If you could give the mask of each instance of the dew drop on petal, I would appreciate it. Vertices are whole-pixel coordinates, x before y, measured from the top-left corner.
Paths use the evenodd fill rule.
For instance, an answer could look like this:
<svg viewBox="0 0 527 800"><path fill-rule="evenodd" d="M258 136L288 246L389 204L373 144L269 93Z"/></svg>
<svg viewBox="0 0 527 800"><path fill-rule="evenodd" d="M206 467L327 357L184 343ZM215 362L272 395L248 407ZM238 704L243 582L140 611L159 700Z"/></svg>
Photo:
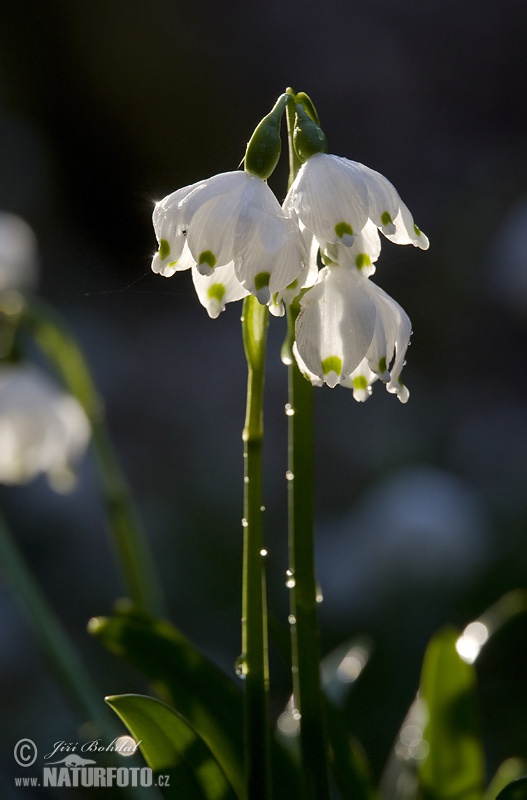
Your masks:
<svg viewBox="0 0 527 800"><path fill-rule="evenodd" d="M295 413L294 409L290 403L287 403L285 406L285 412L286 416L293 416Z"/></svg>
<svg viewBox="0 0 527 800"><path fill-rule="evenodd" d="M291 470L287 470L285 474L285 477L287 481L293 481L294 479L294 474Z"/></svg>
<svg viewBox="0 0 527 800"><path fill-rule="evenodd" d="M241 523L243 528L249 527L248 526L248 520L246 518L242 518Z"/></svg>

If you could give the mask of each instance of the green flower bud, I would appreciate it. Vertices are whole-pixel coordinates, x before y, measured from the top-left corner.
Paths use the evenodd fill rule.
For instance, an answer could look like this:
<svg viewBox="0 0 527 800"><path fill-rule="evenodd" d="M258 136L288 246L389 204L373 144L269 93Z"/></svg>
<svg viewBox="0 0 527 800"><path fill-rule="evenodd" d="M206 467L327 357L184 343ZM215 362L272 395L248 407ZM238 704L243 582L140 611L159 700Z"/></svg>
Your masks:
<svg viewBox="0 0 527 800"><path fill-rule="evenodd" d="M296 152L300 160L304 162L317 153L327 153L328 150L327 141L324 133L314 120L308 115L302 103L297 103L296 108L296 112L295 125L293 135L293 141Z"/></svg>
<svg viewBox="0 0 527 800"><path fill-rule="evenodd" d="M308 116L318 125L320 125L320 121L315 107L311 99L307 94L303 92L299 92L295 97L295 101L302 104Z"/></svg>
<svg viewBox="0 0 527 800"><path fill-rule="evenodd" d="M269 114L263 118L255 130L247 146L244 162L244 170L266 181L274 170L278 162L281 151L281 141L280 128L282 116L287 104L293 99L287 94L282 94Z"/></svg>

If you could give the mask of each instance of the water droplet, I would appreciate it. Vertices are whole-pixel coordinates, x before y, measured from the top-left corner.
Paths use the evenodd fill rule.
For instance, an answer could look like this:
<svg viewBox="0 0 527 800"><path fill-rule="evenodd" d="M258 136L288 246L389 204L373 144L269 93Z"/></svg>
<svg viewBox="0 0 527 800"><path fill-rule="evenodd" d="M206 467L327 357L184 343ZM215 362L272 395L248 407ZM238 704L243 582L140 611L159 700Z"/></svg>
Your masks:
<svg viewBox="0 0 527 800"><path fill-rule="evenodd" d="M286 581L286 588L287 588L291 589L295 587L296 583L296 582L293 576Z"/></svg>
<svg viewBox="0 0 527 800"><path fill-rule="evenodd" d="M266 557L268 555L268 551L266 549L262 549L261 551L260 549L260 554L262 557Z"/></svg>
<svg viewBox="0 0 527 800"><path fill-rule="evenodd" d="M285 406L285 412L286 416L292 416L295 414L295 410L294 409L290 403L287 403Z"/></svg>
<svg viewBox="0 0 527 800"><path fill-rule="evenodd" d="M296 617L292 614L291 613L288 617L288 621L290 625L295 625L296 623Z"/></svg>
<svg viewBox="0 0 527 800"><path fill-rule="evenodd" d="M261 505L260 507L260 511L262 512L266 510L266 509L265 505Z"/></svg>
<svg viewBox="0 0 527 800"><path fill-rule="evenodd" d="M294 570L288 569L287 568L286 575L288 576L292 576L294 574Z"/></svg>
<svg viewBox="0 0 527 800"><path fill-rule="evenodd" d="M323 594L321 590L319 589L317 589L316 598L316 603L322 603L324 598L323 599Z"/></svg>
<svg viewBox="0 0 527 800"><path fill-rule="evenodd" d="M289 481L293 481L294 479L294 475L292 471L291 470L287 470L285 474L286 480Z"/></svg>
<svg viewBox="0 0 527 800"><path fill-rule="evenodd" d="M244 483L247 484L248 484L250 479L248 478L250 477L246 476L244 478Z"/></svg>
<svg viewBox="0 0 527 800"><path fill-rule="evenodd" d="M294 720L299 721L301 718L301 714L299 710L295 708L293 709L292 709L291 713Z"/></svg>
<svg viewBox="0 0 527 800"><path fill-rule="evenodd" d="M248 668L246 656L243 652L235 661L235 673L240 679L244 680L248 672Z"/></svg>
<svg viewBox="0 0 527 800"><path fill-rule="evenodd" d="M248 527L248 520L246 518L242 518L241 523L244 528Z"/></svg>

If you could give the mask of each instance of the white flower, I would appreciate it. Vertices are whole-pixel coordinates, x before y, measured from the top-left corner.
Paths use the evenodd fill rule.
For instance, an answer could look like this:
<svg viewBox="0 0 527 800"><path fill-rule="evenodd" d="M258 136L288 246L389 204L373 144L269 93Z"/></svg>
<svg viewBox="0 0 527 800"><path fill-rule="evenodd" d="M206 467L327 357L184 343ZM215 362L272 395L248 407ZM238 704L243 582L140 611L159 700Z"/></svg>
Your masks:
<svg viewBox="0 0 527 800"><path fill-rule="evenodd" d="M27 483L42 473L46 474L55 489L66 490L71 487L74 478L72 469L87 449L90 436L90 426L83 410L75 398L64 392L48 378L46 374L33 366L15 365L0 367L0 482L10 484Z"/></svg>
<svg viewBox="0 0 527 800"><path fill-rule="evenodd" d="M333 155L318 153L310 158L303 164L284 201L283 208L288 215L297 219L323 243L351 246L370 220L389 239L398 244L411 244L426 250L429 245L428 239L414 223L411 213L401 199L392 184L381 174L359 163Z"/></svg>
<svg viewBox="0 0 527 800"><path fill-rule="evenodd" d="M270 303L272 295L284 289L296 280L305 263L305 247L297 225L285 215L273 193L262 179L241 171L220 174L178 190L156 204L153 215L153 221L159 247L152 264L153 271L168 277L177 271L192 268L202 276L213 276L219 268L226 267L222 277L228 276L227 284L218 278L215 282L220 288L213 290L222 296L220 307L251 292L264 304ZM194 280L201 302L209 289L195 276ZM208 311L217 317L219 305L205 303Z"/></svg>
<svg viewBox="0 0 527 800"><path fill-rule="evenodd" d="M0 292L31 288L35 286L37 277L38 265L36 238L28 224L18 216L8 213L0 212Z"/></svg>
<svg viewBox="0 0 527 800"><path fill-rule="evenodd" d="M388 391L395 393L402 402L406 402L410 394L399 378L411 333L411 323L403 309L387 294L358 270L336 264L322 268L315 285L304 294L301 301L301 308L296 321L294 353L300 370L317 386L324 382L331 387L340 383L353 389L355 400L364 401L370 395L372 383L378 378L387 384Z"/></svg>

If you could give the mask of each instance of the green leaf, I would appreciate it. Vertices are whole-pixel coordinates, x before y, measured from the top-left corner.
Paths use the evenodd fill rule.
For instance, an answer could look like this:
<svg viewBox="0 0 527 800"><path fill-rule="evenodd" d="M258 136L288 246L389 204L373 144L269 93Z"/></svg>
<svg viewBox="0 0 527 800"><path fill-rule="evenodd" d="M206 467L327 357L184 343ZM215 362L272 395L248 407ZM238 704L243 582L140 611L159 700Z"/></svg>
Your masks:
<svg viewBox="0 0 527 800"><path fill-rule="evenodd" d="M330 761L333 774L343 800L376 800L378 794L374 787L373 778L370 772L368 763L358 743L350 737L345 720L341 712L332 704L328 702L326 708L329 741L331 753Z"/></svg>
<svg viewBox="0 0 527 800"><path fill-rule="evenodd" d="M504 788L517 779L527 775L527 762L519 758L509 758L500 765L485 794L485 800L494 800Z"/></svg>
<svg viewBox="0 0 527 800"><path fill-rule="evenodd" d="M238 686L222 671L204 656L170 623L131 613L122 613L112 618L96 618L91 620L89 629L111 652L133 664L149 679L156 694L169 705L174 707L190 724L208 746L222 768L238 796L244 797L243 697L241 682ZM272 747L273 775L278 797L281 792L291 800L299 797L299 783L297 770L288 753L273 740Z"/></svg>
<svg viewBox="0 0 527 800"><path fill-rule="evenodd" d="M244 793L243 736L243 700L241 690L218 668L201 654L179 631L167 622L135 614L124 614L111 618L97 618L91 621L89 629L110 651L132 663L150 680L157 694L187 720L212 751L240 798Z"/></svg>
<svg viewBox="0 0 527 800"><path fill-rule="evenodd" d="M428 720L425 726L424 737L429 749L427 756L419 762L419 781L425 800L480 800L483 796L484 774L484 763L482 746L479 735L475 672L473 666L462 660L455 647L459 635L454 629L447 629L438 633L430 643L425 654L420 687L420 699L426 704Z"/></svg>
<svg viewBox="0 0 527 800"><path fill-rule="evenodd" d="M209 749L188 723L172 709L163 703L150 697L129 694L107 697L106 701L122 720L138 743L145 760L154 773L154 783L158 785L163 796L169 800L236 800L236 796L223 771Z"/></svg>
<svg viewBox="0 0 527 800"><path fill-rule="evenodd" d="M497 795L496 800L527 800L527 777L522 777L510 783Z"/></svg>

